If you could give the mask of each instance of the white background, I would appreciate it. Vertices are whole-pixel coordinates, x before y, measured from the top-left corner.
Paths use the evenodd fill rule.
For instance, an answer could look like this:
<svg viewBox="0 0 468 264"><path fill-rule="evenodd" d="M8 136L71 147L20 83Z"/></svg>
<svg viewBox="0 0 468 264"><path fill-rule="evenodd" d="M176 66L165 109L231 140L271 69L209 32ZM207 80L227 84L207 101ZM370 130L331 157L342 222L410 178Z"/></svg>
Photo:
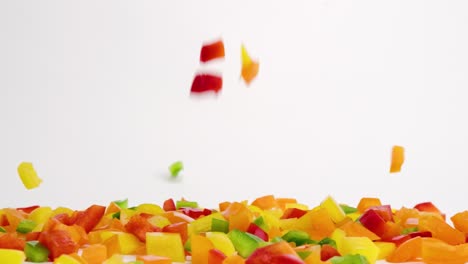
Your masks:
<svg viewBox="0 0 468 264"><path fill-rule="evenodd" d="M129 198L131 204L146 202L161 203L168 197L195 200L208 207L216 207L220 201L252 199L265 194L296 198L307 205L316 205L329 194L340 202L356 205L362 196L377 196L385 203L398 207L430 200L448 214L468 209L466 180L468 169L467 87L468 83L468 1L357 1L315 0L302 1L0 1L0 207L26 206L36 204L82 209L94 203L106 205L112 200ZM194 74L208 67L223 73L224 87L219 96L192 97L189 92ZM259 76L248 88L240 79L240 46L243 42L260 64ZM202 43L223 38L227 57L208 66L198 64ZM43 182L39 188L26 191L15 170L21 161L32 161ZM403 145L406 149L406 161L400 174L388 174L392 145ZM184 161L185 169L177 180L170 180L167 167L176 160Z"/></svg>

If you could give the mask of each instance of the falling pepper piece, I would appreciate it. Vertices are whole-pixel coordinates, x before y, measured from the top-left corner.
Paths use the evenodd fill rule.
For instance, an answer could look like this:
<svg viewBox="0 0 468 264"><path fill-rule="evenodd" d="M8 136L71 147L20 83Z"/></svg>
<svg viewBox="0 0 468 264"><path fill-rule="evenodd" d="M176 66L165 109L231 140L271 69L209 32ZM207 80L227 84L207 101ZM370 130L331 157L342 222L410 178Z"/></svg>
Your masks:
<svg viewBox="0 0 468 264"><path fill-rule="evenodd" d="M405 158L404 152L404 148L401 146L393 146L392 151L391 164L390 169L390 173L394 173L402 171L401 170L401 166L403 165Z"/></svg>
<svg viewBox="0 0 468 264"><path fill-rule="evenodd" d="M223 83L222 78L223 77L211 74L197 74L194 79L192 83L191 89L191 93L198 93L213 92L218 93L222 88Z"/></svg>
<svg viewBox="0 0 468 264"><path fill-rule="evenodd" d="M242 64L241 77L243 78L247 85L249 85L256 77L258 73L259 69L259 62L252 59L248 53L244 45L242 45L241 48L241 58Z"/></svg>
<svg viewBox="0 0 468 264"><path fill-rule="evenodd" d="M33 189L37 187L42 183L42 179L38 177L37 173L34 168L31 162L23 162L18 166L17 170L21 180L25 187L29 190L29 189Z"/></svg>
<svg viewBox="0 0 468 264"><path fill-rule="evenodd" d="M222 40L219 40L212 43L206 44L204 44L201 50L200 57L200 61L204 63L212 60L217 59L223 58L225 57L225 53L224 44Z"/></svg>

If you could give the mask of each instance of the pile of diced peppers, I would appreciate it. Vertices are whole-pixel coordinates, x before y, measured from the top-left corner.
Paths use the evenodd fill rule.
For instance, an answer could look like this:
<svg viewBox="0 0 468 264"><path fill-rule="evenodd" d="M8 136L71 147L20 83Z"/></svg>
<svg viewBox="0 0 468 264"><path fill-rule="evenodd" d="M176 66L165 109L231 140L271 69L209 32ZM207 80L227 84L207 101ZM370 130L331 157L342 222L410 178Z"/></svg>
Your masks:
<svg viewBox="0 0 468 264"><path fill-rule="evenodd" d="M375 263L379 260L395 263L412 262L460 264L468 262L468 211L457 213L447 221L445 215L431 202L420 203L413 207L396 209L384 204L377 198L362 198L356 207L338 203L329 196L316 207L309 207L290 198L276 198L271 194L256 199L252 202L223 202L215 209L202 208L195 201L167 199L162 205L146 204L130 207L127 200L112 201L108 206L93 205L82 212L63 207L54 208L35 206L24 208L5 208L0 210L0 263L51 262L60 264L105 263L109 264L124 263L162 264L190 262L194 264L251 264L272 263L295 264L305 263L356 264ZM134 256L128 261L128 255Z"/></svg>

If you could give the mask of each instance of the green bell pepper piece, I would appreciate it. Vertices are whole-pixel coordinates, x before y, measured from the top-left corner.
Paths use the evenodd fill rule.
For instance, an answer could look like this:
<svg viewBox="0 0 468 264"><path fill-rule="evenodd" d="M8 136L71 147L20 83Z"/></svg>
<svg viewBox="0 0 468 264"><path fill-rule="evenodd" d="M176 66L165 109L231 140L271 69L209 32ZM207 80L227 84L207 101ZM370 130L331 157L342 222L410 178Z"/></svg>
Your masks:
<svg viewBox="0 0 468 264"><path fill-rule="evenodd" d="M28 261L33 262L47 262L48 260L49 252L48 248L41 244L40 242L36 241L27 241L25 245L24 251Z"/></svg>
<svg viewBox="0 0 468 264"><path fill-rule="evenodd" d="M177 177L182 170L184 169L184 165L183 165L182 161L177 161L175 162L169 166L169 170L171 174L172 177Z"/></svg>
<svg viewBox="0 0 468 264"><path fill-rule="evenodd" d="M212 219L212 224L211 229L212 231L216 231L226 233L230 232L229 231L229 222L221 219L213 218Z"/></svg>
<svg viewBox="0 0 468 264"><path fill-rule="evenodd" d="M406 228L402 230L402 234L406 235L407 234L418 231L418 228L416 227L412 227L410 228Z"/></svg>
<svg viewBox="0 0 468 264"><path fill-rule="evenodd" d="M332 239L328 237L324 238L317 243L320 245L322 245L327 244L335 248L337 247L336 244L336 242Z"/></svg>
<svg viewBox="0 0 468 264"><path fill-rule="evenodd" d="M128 207L128 198L127 198L123 200L118 200L114 201L115 204L121 208L119 209L127 209Z"/></svg>
<svg viewBox="0 0 468 264"><path fill-rule="evenodd" d="M331 258L330 260L332 264L369 264L368 260L363 256L359 254L356 254L354 255L336 256Z"/></svg>
<svg viewBox="0 0 468 264"><path fill-rule="evenodd" d="M16 229L17 232L25 234L31 232L37 225L34 221L27 219L23 219L25 220L21 220L21 221L18 225Z"/></svg>
<svg viewBox="0 0 468 264"><path fill-rule="evenodd" d="M341 209L346 213L344 214L349 214L357 212L358 210L357 208L349 206L344 204L340 204Z"/></svg>
<svg viewBox="0 0 468 264"><path fill-rule="evenodd" d="M194 208L198 208L198 203L193 201L179 200L177 201L176 202L176 208L179 209L183 207Z"/></svg>
<svg viewBox="0 0 468 264"><path fill-rule="evenodd" d="M282 240L283 239L288 242L293 242L297 245L295 246L300 246L305 244L310 241L310 237L308 233L304 231L296 230L291 230L282 236Z"/></svg>
<svg viewBox="0 0 468 264"><path fill-rule="evenodd" d="M2 227L0 225L0 232L2 233L6 233L6 230Z"/></svg>
<svg viewBox="0 0 468 264"><path fill-rule="evenodd" d="M245 258L249 257L258 247L265 244L265 240L264 242L261 238L255 237L257 236L235 229L231 230L228 234L229 239L230 239L239 255Z"/></svg>

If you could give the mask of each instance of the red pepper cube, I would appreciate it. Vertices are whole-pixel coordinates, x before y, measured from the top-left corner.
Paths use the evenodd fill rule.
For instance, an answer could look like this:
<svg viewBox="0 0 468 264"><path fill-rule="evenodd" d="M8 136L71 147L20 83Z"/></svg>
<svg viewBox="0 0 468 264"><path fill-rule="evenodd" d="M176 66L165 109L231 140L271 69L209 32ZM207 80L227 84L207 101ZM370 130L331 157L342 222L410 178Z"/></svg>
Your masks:
<svg viewBox="0 0 468 264"><path fill-rule="evenodd" d="M368 209L360 218L359 220L364 227L365 227L377 235L380 236L385 232L385 220L376 211L372 209Z"/></svg>
<svg viewBox="0 0 468 264"><path fill-rule="evenodd" d="M200 93L213 92L218 93L222 88L223 83L222 78L223 77L211 74L197 74L194 79L192 83L191 90L192 93Z"/></svg>
<svg viewBox="0 0 468 264"><path fill-rule="evenodd" d="M201 62L207 62L216 59L224 58L225 57L225 53L224 44L222 40L218 40L218 41L212 43L206 44L204 44L201 50L200 59Z"/></svg>

